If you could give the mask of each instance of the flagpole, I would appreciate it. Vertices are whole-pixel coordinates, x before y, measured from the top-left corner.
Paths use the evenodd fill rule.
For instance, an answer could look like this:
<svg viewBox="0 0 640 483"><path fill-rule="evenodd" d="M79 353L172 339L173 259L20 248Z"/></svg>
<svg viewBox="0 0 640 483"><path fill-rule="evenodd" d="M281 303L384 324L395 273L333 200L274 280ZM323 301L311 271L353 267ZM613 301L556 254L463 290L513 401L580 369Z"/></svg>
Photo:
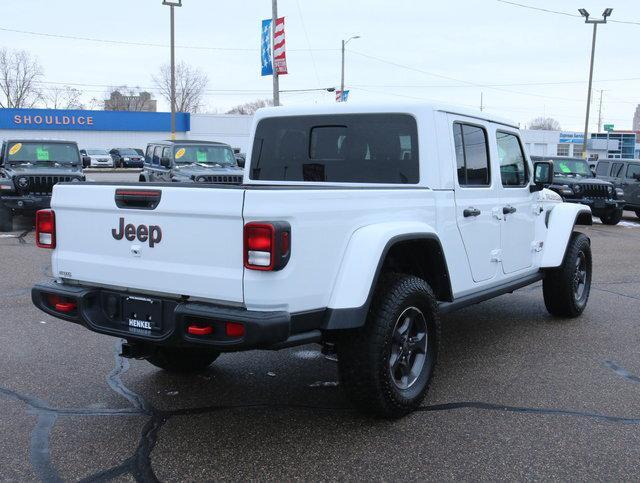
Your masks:
<svg viewBox="0 0 640 483"><path fill-rule="evenodd" d="M274 65L273 74L273 106L280 106L279 93L279 77L276 69ZM277 0L272 0L272 41L275 33L275 29L277 17Z"/></svg>

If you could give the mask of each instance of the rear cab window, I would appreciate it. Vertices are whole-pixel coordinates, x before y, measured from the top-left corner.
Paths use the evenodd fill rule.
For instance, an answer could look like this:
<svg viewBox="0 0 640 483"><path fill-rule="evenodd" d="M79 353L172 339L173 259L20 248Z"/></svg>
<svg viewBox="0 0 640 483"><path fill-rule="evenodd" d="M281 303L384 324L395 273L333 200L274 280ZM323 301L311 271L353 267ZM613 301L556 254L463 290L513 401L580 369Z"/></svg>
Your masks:
<svg viewBox="0 0 640 483"><path fill-rule="evenodd" d="M339 115L286 116L262 119L257 126L252 153L250 180L355 183L418 184L419 178L418 139L416 121L410 114L346 114Z"/></svg>
<svg viewBox="0 0 640 483"><path fill-rule="evenodd" d="M627 168L626 175L627 178L632 179L638 179L638 176L640 176L640 164L629 163Z"/></svg>

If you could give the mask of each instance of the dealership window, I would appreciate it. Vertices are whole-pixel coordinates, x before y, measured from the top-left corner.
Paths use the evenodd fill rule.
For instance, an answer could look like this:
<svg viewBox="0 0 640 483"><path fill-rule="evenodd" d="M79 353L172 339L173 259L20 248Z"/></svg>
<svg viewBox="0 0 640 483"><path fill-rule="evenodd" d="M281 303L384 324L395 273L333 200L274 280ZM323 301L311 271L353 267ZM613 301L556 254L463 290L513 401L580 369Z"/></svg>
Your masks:
<svg viewBox="0 0 640 483"><path fill-rule="evenodd" d="M478 126L460 123L453 123L453 129L456 157L458 181L460 186L490 186L490 181L489 161L487 135L485 129Z"/></svg>
<svg viewBox="0 0 640 483"><path fill-rule="evenodd" d="M566 143L562 143L564 144L558 144L557 147L557 156L570 156L570 144Z"/></svg>
<svg viewBox="0 0 640 483"><path fill-rule="evenodd" d="M583 152L584 152L582 144L574 144L573 147L573 157L582 158L583 158Z"/></svg>
<svg viewBox="0 0 640 483"><path fill-rule="evenodd" d="M417 125L414 117L404 114L345 114L340 115L286 116L262 119L258 124L254 140L250 177L255 180L282 181L412 184L419 182Z"/></svg>
<svg viewBox="0 0 640 483"><path fill-rule="evenodd" d="M502 183L506 187L519 187L528 185L528 170L525 156L519 140L517 136L508 132L497 131L496 136Z"/></svg>
<svg viewBox="0 0 640 483"><path fill-rule="evenodd" d="M598 163L596 167L596 175L601 176L608 176L609 168L609 163L607 162L598 162Z"/></svg>

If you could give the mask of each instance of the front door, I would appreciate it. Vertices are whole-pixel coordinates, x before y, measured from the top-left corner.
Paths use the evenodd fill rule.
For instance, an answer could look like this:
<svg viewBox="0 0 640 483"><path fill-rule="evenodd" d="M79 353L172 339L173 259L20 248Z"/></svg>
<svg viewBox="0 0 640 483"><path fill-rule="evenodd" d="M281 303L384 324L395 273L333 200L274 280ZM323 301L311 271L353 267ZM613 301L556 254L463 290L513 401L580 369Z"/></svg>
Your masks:
<svg viewBox="0 0 640 483"><path fill-rule="evenodd" d="M498 188L496 182L492 179L487 126L480 121L468 119L459 116L449 115L457 164L455 179L456 219L466 253L468 263L471 269L472 277L475 282L481 282L493 279L498 272L500 253L500 218L495 216L498 200Z"/></svg>
<svg viewBox="0 0 640 483"><path fill-rule="evenodd" d="M535 232L534 195L530 190L530 174L531 170L517 132L503 129L498 127L495 134L496 138L495 148L500 167L501 184L500 189L501 213L503 220L501 231L502 265L504 273L508 274L531 267L533 263L534 244Z"/></svg>

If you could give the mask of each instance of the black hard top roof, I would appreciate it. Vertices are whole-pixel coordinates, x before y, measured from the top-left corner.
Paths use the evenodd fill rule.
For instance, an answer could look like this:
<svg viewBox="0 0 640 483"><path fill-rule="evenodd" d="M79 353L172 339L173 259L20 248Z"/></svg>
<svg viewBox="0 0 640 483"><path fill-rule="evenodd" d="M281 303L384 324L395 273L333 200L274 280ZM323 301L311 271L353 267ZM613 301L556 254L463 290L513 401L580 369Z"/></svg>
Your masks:
<svg viewBox="0 0 640 483"><path fill-rule="evenodd" d="M42 142L51 143L74 144L78 143L75 141L71 141L55 139L37 138L13 138L4 140L4 141L8 143L28 143L33 142L38 143Z"/></svg>

